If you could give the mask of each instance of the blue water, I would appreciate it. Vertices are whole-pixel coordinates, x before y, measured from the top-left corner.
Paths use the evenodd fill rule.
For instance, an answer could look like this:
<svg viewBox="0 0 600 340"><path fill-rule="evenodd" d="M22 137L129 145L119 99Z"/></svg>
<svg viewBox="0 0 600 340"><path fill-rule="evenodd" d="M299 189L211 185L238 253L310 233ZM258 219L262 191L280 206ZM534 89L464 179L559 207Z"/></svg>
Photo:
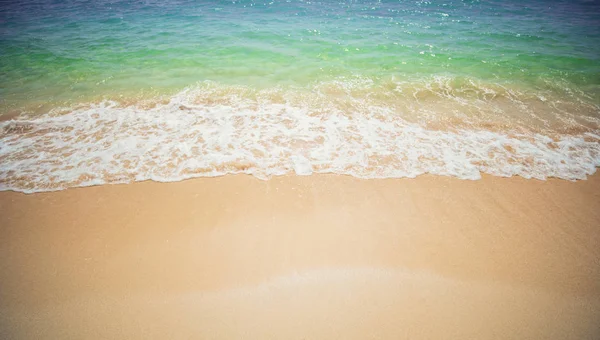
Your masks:
<svg viewBox="0 0 600 340"><path fill-rule="evenodd" d="M386 79L392 77L415 80L434 75L473 77L486 81L516 83L532 87L557 86L565 81L582 88L597 101L600 81L600 5L595 1L279 1L264 2L242 1L42 1L3 2L0 29L1 96L5 103L34 100L39 102L120 94L136 94L142 90L171 91L205 80L256 86L270 86L289 83L305 85L314 81L352 75Z"/></svg>

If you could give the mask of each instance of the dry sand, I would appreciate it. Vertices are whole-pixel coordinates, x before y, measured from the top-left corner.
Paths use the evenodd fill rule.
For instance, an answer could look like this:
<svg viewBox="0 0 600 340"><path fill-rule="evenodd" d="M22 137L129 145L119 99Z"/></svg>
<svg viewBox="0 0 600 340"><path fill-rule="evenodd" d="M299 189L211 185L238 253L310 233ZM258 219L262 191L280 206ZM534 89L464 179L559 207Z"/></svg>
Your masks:
<svg viewBox="0 0 600 340"><path fill-rule="evenodd" d="M335 175L315 175L307 177L288 176L262 182L246 175L199 179L175 183L150 182L72 189L60 192L28 195L9 192L0 192L0 339L362 339L594 339L600 336L600 175L586 181L572 182L557 180L543 181L486 177L480 181L465 181L446 177L424 176L414 179L363 180Z"/></svg>

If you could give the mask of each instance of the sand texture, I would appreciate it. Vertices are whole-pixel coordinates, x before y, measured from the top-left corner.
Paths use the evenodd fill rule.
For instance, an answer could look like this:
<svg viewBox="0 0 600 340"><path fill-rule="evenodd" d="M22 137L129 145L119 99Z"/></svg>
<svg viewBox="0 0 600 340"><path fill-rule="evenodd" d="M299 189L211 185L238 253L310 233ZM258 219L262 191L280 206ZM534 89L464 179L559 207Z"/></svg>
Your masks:
<svg viewBox="0 0 600 340"><path fill-rule="evenodd" d="M288 176L264 181L241 175L167 183L145 182L123 185L110 185L28 195L11 192L0 192L0 339L526 339L596 339L600 334L600 175L583 181L509 179L486 176L479 182L425 175L414 179L361 180L339 175Z"/></svg>

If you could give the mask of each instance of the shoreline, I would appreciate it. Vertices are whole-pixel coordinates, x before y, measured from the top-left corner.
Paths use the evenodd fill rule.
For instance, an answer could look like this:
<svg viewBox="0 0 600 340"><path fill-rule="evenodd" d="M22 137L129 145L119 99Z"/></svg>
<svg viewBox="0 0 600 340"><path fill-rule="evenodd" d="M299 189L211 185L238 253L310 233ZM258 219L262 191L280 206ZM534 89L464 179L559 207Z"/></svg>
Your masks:
<svg viewBox="0 0 600 340"><path fill-rule="evenodd" d="M57 338L105 337L118 338L210 337L215 338L290 338L362 338L372 335L387 338L469 337L488 338L586 338L600 331L594 323L600 316L600 175L596 174L583 181L572 182L555 179L544 181L486 176L475 182L425 174L414 179L361 179L337 175L285 176L263 181L243 174L166 183L142 182L67 189L63 191L29 194L0 191L0 236L4 241L0 251L0 335L15 339L36 337Z"/></svg>
<svg viewBox="0 0 600 340"><path fill-rule="evenodd" d="M114 103L106 102L28 118L0 122L0 163L0 190L13 189L30 192L59 190L71 187L149 180L175 181L195 177L245 173L264 179L293 172L300 175L333 173L351 175L358 178L412 178L424 174L444 175L467 179L480 179L482 174L543 179L555 177L570 180L584 179L600 165L600 135L597 105L566 105L580 115L569 118L561 113L538 108L541 114L522 115L521 101L503 100L483 100L467 97L462 100L449 100L441 92L421 100L405 93L402 101L391 94L397 93L384 86L380 90L391 95L375 95L371 87L346 93L342 84L335 84L333 94L326 85L318 91L288 96L286 91L265 91L244 87L209 86L181 91L166 102L147 107L133 105L122 107ZM550 99L546 105L554 105Z"/></svg>

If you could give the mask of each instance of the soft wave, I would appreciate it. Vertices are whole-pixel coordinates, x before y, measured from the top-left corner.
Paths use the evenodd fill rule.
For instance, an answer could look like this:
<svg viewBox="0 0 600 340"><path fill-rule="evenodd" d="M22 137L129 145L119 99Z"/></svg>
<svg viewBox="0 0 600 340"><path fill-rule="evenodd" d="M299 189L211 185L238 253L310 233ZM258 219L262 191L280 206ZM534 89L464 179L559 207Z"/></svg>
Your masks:
<svg viewBox="0 0 600 340"><path fill-rule="evenodd" d="M208 83L184 90L162 103L123 105L108 101L65 110L56 110L44 115L0 123L0 189L27 192L52 191L72 187L149 180L169 182L190 178L243 173L266 179L273 175L324 173L346 174L361 178L384 178L413 177L426 173L478 180L482 174L543 179L554 177L571 180L584 179L600 166L600 135L594 115L575 115L569 112L544 113L540 108L562 107L566 104L499 87L486 89L480 84L465 85L468 95L461 95L443 79L417 89L400 83L377 85L379 91L374 91L372 81L360 80L320 84L305 91L275 88L261 90ZM550 124L539 124L539 130L509 112L520 107L524 117L570 123L571 133L544 133ZM597 114L597 108L589 103L588 111ZM417 95L424 91L428 94L423 97Z"/></svg>

